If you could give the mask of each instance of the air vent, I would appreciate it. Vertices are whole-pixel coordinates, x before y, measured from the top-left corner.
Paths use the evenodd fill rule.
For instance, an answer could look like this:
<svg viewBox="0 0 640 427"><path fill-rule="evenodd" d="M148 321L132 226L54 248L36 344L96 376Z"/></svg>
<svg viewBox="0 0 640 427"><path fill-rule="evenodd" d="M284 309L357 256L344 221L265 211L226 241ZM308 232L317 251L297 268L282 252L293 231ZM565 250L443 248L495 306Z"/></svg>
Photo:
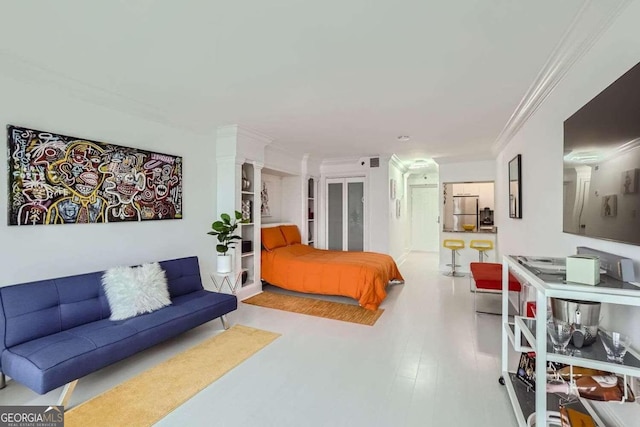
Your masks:
<svg viewBox="0 0 640 427"><path fill-rule="evenodd" d="M373 157L375 158L370 158L370 167L372 168L376 168L380 166L380 161L378 157Z"/></svg>

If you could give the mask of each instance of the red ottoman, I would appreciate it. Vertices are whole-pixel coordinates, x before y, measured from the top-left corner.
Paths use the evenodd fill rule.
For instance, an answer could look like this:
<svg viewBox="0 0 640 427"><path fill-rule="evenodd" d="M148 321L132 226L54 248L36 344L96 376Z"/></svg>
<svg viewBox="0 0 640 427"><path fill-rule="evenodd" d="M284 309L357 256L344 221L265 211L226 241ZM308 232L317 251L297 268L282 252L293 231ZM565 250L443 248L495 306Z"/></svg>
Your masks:
<svg viewBox="0 0 640 427"><path fill-rule="evenodd" d="M486 293L501 294L502 290L502 264L496 263L488 263L470 262L471 276L475 282L474 305L474 310L477 311L476 306L477 293ZM518 293L518 313L520 310L520 299L521 283L509 272L509 283L508 287L510 291ZM488 312L491 314L501 314L499 313Z"/></svg>

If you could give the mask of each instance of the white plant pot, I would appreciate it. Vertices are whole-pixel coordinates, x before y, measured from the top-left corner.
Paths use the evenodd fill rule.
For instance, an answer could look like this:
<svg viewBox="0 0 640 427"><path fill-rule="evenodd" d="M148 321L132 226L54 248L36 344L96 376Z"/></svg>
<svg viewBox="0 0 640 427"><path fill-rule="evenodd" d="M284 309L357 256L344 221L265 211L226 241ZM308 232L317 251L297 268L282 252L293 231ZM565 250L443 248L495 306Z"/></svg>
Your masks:
<svg viewBox="0 0 640 427"><path fill-rule="evenodd" d="M228 273L232 271L232 267L231 269L232 263L232 257L230 254L224 255L220 255L220 253L217 257L217 272L220 273Z"/></svg>

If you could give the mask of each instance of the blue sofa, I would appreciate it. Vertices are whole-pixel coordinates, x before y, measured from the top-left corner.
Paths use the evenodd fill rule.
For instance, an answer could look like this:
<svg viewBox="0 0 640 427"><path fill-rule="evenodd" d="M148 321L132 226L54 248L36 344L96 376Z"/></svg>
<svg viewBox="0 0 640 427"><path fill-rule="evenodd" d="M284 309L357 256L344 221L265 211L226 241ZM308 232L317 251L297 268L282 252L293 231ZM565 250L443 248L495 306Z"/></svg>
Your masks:
<svg viewBox="0 0 640 427"><path fill-rule="evenodd" d="M9 286L0 288L0 370L3 384L5 374L38 393L43 394L202 324L220 316L226 329L224 315L238 308L235 295L212 292L203 289L197 257L190 257L160 262L161 267L165 270L172 304L154 312L119 321L109 321L110 310L101 282L103 272L99 272Z"/></svg>

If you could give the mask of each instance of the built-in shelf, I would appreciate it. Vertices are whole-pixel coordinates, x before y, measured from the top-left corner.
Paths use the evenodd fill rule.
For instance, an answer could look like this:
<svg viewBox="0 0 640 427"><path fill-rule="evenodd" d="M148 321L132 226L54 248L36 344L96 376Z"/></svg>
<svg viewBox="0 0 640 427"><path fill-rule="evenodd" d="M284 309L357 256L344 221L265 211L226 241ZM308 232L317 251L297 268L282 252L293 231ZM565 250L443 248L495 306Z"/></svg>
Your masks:
<svg viewBox="0 0 640 427"><path fill-rule="evenodd" d="M261 186L261 169L257 167L253 162L246 162L241 165L241 188L238 188L241 195L241 211L244 218L248 218L250 222L242 224L240 229L243 245L249 243L247 252L242 253L242 245L238 244L239 254L238 261L239 265L247 274L246 282L242 285L242 289L255 284L256 277L260 278L260 252L256 253L256 248L260 247L259 238L260 226L261 222L259 214L259 206L256 202L256 194Z"/></svg>
<svg viewBox="0 0 640 427"><path fill-rule="evenodd" d="M316 182L314 178L308 178L307 182L307 186L308 196L306 206L307 217L307 221L306 240L308 245L313 246L314 238L316 234L316 225L314 220L316 209L315 202L316 190Z"/></svg>

